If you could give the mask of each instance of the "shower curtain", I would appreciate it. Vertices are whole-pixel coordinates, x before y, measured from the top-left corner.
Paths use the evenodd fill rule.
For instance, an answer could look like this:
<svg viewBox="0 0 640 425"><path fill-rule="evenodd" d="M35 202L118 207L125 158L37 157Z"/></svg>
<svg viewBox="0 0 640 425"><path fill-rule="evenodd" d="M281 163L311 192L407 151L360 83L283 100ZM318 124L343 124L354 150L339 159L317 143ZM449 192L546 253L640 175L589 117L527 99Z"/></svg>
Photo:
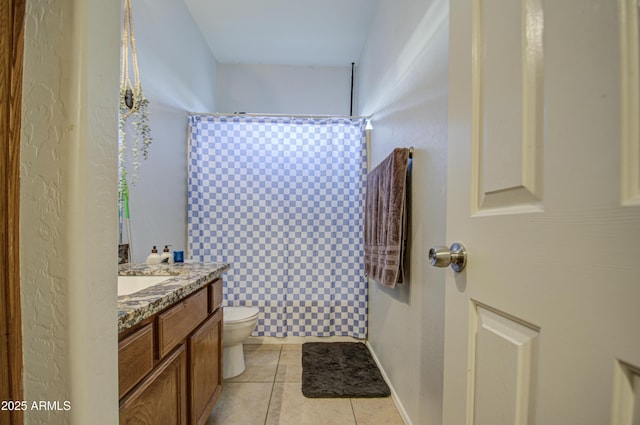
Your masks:
<svg viewBox="0 0 640 425"><path fill-rule="evenodd" d="M364 275L363 223L367 159L364 121L341 118L321 119L276 117L191 115L188 181L188 240L191 257L197 261L230 262L232 267L224 276L224 305L260 307L260 317L254 336L349 336L366 339L368 304L367 281Z"/></svg>

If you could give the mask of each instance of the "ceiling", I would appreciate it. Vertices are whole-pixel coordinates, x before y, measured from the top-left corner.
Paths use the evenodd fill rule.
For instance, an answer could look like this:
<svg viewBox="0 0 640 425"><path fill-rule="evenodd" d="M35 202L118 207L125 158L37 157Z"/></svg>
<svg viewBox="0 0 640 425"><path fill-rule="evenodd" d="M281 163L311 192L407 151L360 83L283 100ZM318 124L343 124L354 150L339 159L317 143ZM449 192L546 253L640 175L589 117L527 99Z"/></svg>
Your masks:
<svg viewBox="0 0 640 425"><path fill-rule="evenodd" d="M351 62L357 62L365 42L376 5L379 0L184 0L217 61L221 63L235 63L334 66L350 66Z"/></svg>

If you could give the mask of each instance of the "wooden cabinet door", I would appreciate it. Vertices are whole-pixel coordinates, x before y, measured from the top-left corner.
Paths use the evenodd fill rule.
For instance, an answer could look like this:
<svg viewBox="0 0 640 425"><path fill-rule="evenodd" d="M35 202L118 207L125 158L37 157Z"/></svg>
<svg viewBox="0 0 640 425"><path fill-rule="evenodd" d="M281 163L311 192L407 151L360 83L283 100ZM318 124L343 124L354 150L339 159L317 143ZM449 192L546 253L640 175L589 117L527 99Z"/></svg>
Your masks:
<svg viewBox="0 0 640 425"><path fill-rule="evenodd" d="M186 378L187 360L185 346L181 345L172 353L135 389L126 397L122 401L120 405L120 425L180 425L187 424L187 382Z"/></svg>
<svg viewBox="0 0 640 425"><path fill-rule="evenodd" d="M221 278L214 280L209 286L209 312L212 313L222 305L223 299L223 282Z"/></svg>
<svg viewBox="0 0 640 425"><path fill-rule="evenodd" d="M190 407L192 424L205 424L209 414L217 400L222 390L222 334L223 330L222 313L223 308L219 308L210 318L205 321L188 340L190 357L190 387L191 392Z"/></svg>

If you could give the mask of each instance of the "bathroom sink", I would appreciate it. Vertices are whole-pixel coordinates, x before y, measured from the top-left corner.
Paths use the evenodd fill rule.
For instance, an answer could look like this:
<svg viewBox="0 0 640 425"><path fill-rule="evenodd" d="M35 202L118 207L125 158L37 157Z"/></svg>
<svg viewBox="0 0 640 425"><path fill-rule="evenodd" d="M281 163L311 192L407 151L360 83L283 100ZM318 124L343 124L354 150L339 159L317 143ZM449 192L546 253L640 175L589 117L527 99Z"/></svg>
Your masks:
<svg viewBox="0 0 640 425"><path fill-rule="evenodd" d="M170 276L118 276L118 296L127 295L137 292L165 281L171 278Z"/></svg>

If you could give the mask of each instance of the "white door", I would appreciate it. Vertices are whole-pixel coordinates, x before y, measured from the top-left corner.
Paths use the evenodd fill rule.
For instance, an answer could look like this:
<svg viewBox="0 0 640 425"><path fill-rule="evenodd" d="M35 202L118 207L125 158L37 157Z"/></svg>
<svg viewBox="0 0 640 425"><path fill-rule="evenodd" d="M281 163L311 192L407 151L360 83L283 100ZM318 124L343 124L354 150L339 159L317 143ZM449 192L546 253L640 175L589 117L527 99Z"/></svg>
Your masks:
<svg viewBox="0 0 640 425"><path fill-rule="evenodd" d="M444 425L640 425L640 160L638 48L638 0L450 0L450 76L447 244L460 241L468 250L468 266L459 274L447 267L445 340Z"/></svg>

